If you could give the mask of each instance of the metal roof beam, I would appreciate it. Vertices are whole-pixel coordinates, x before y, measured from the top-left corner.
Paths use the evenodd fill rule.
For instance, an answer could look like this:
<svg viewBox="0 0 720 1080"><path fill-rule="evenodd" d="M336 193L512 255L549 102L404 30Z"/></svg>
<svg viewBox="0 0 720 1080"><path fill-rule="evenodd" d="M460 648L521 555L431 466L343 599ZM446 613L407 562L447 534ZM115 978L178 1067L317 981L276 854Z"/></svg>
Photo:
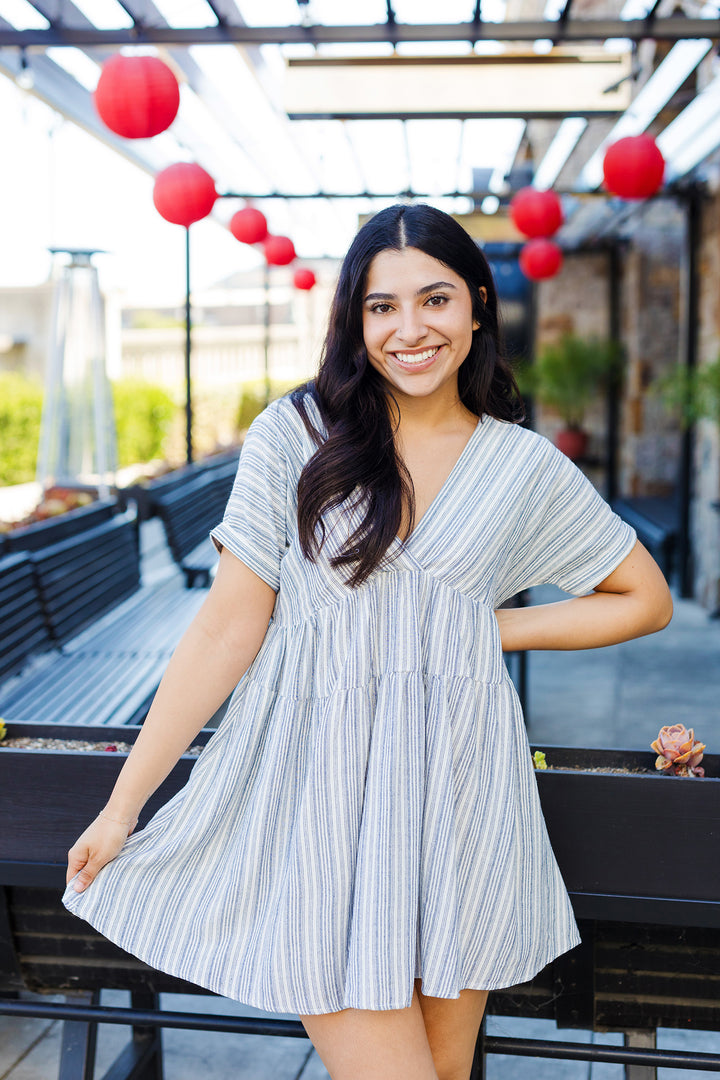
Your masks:
<svg viewBox="0 0 720 1080"><path fill-rule="evenodd" d="M0 32L0 47L98 46L102 47L145 44L170 45L215 44L233 42L240 45L285 44L352 44L386 42L432 42L492 40L527 42L549 38L567 44L615 39L676 41L695 38L720 39L720 20L671 16L650 21L644 19L568 19L564 26L554 20L512 21L504 23L468 23L419 25L398 23L355 26L269 27L242 26L225 23L221 26L190 28L145 25L127 29L107 30L76 28L56 24L49 29L16 30L3 28Z"/></svg>

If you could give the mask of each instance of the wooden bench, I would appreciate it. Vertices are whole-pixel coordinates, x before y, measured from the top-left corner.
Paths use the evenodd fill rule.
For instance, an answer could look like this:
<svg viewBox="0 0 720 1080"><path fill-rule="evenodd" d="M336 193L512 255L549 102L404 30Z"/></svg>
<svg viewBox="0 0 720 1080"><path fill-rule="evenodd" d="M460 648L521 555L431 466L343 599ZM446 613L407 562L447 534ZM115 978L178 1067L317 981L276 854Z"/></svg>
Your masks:
<svg viewBox="0 0 720 1080"><path fill-rule="evenodd" d="M639 540L651 553L669 582L676 571L676 550L679 532L679 509L675 497L639 496L619 498L612 501L612 509L636 530Z"/></svg>
<svg viewBox="0 0 720 1080"><path fill-rule="evenodd" d="M235 447L229 450L214 455L201 461L182 466L154 479L119 489L117 495L125 510L130 500L137 505L139 521L143 522L157 515L157 500L173 491L191 484L203 475L208 475L217 470L236 469L240 450Z"/></svg>
<svg viewBox="0 0 720 1080"><path fill-rule="evenodd" d="M0 561L0 598L7 598L11 617L0 626L0 674L6 676L0 686L0 716L10 720L40 720L54 723L101 724L138 722L146 713L173 648L199 607L203 596L189 594L172 581L150 588L142 588L134 515L123 514L41 551L7 556Z"/></svg>
<svg viewBox="0 0 720 1080"><path fill-rule="evenodd" d="M50 647L50 641L34 576L32 559L25 552L0 557L0 610L2 614L2 626L0 642L0 679L12 674L25 664L29 656Z"/></svg>
<svg viewBox="0 0 720 1080"><path fill-rule="evenodd" d="M192 588L197 583L204 586L209 585L211 573L217 562L217 553L209 538L209 531L221 521L231 491L237 464L231 461L221 468L206 472L194 480L156 498L157 513L164 525L169 546L173 556L185 575L187 587Z"/></svg>
<svg viewBox="0 0 720 1080"><path fill-rule="evenodd" d="M159 1031L163 1026L306 1037L298 1020L167 1012L160 1006L160 993L206 994L202 989L153 970L109 942L61 906L66 848L103 803L122 763L122 754L90 752L0 750L0 821L13 819L14 827L0 832L0 1015L49 1017L65 1021L59 1080L91 1080L97 1023L123 1023L134 1028L132 1039L104 1080L155 1080L162 1075L162 1047ZM625 1031L625 1047L479 1036L473 1079L480 1080L484 1055L496 1053L642 1064L720 1069L720 1056L640 1049L638 1042L648 1046L657 1027L720 1031L720 1001L716 989L716 957L720 949L720 920L695 925L660 923L637 909L634 920L613 917L610 903L606 915L580 921L583 943L554 961L528 983L491 993L488 1010L492 1014L553 1020L562 1028ZM186 782L195 759L184 755L141 815L140 826ZM102 989L130 990L131 1008L106 1007L97 1002ZM124 728L95 730L91 736L131 742L138 730ZM66 1003L12 1000L23 992L67 995ZM59 737L78 735L75 728L58 728ZM195 741L203 743L212 733L204 730ZM18 725L9 734L36 730Z"/></svg>

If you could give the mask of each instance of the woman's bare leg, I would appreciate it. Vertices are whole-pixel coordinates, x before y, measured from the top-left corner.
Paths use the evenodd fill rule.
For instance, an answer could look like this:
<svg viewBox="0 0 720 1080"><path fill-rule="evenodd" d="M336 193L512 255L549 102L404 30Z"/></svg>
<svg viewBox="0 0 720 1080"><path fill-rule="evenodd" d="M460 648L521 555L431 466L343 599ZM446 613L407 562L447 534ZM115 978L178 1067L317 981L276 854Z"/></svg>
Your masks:
<svg viewBox="0 0 720 1080"><path fill-rule="evenodd" d="M423 995L421 989L421 979L415 979L415 989L422 1012L428 1041L439 1080L469 1080L476 1043L488 996L488 991L466 989L462 990L458 999L437 998Z"/></svg>
<svg viewBox="0 0 720 1080"><path fill-rule="evenodd" d="M438 1080L426 1032L418 995L414 992L410 1008L394 1010L369 1010L347 1009L332 1013L299 1016L317 1052L333 1080Z"/></svg>

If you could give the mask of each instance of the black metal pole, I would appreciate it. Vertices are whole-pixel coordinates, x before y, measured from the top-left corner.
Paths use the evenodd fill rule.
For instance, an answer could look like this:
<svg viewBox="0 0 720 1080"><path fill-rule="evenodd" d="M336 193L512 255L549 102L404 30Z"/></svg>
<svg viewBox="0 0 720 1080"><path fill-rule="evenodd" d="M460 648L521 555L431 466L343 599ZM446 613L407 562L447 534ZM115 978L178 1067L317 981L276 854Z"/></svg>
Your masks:
<svg viewBox="0 0 720 1080"><path fill-rule="evenodd" d="M186 396L185 408L186 414L186 458L187 464L191 464L193 460L192 427L192 396L191 373L191 294L190 271L190 237L189 226L186 230L185 259L186 265L185 325L185 374Z"/></svg>
<svg viewBox="0 0 720 1080"><path fill-rule="evenodd" d="M265 298L264 317L264 367L265 389L265 406L269 405L271 392L270 371L270 350L271 328L270 283L270 270L269 263L265 260L264 269L264 294Z"/></svg>
<svg viewBox="0 0 720 1080"><path fill-rule="evenodd" d="M699 318L699 248L701 241L701 192L697 186L693 186L686 196L686 228L684 269L682 286L684 295L684 316L682 330L684 340L683 361L689 374L696 368ZM691 532L691 516L693 489L694 428L689 424L684 430L682 438L679 489L679 501L680 523L678 545L680 594L682 598L693 598L694 571Z"/></svg>
<svg viewBox="0 0 720 1080"><path fill-rule="evenodd" d="M613 371L608 382L607 398L606 471L606 500L611 503L618 497L618 458L619 436L620 400L622 381L622 372ZM614 347L621 348L621 315L620 292L621 262L619 245L613 242L608 250L609 338Z"/></svg>
<svg viewBox="0 0 720 1080"><path fill-rule="evenodd" d="M177 1012L161 1010L74 1004L0 1000L0 1015L41 1018L56 1020L232 1033L303 1038L309 1037L300 1021L259 1017ZM571 1061L591 1061L720 1072L720 1055L709 1053L637 1048L599 1044L526 1039L512 1037L484 1036L484 1054L497 1054Z"/></svg>

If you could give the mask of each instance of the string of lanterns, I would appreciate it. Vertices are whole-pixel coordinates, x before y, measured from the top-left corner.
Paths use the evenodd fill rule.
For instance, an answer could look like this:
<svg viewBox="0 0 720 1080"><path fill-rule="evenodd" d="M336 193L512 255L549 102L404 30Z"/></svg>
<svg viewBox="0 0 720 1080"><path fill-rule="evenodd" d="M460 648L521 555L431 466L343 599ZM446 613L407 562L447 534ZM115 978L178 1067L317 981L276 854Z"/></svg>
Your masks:
<svg viewBox="0 0 720 1080"><path fill-rule="evenodd" d="M150 138L168 129L176 117L181 102L177 78L169 66L157 57L116 54L104 63L93 98L100 120L114 133L129 139ZM158 213L167 221L187 228L210 214L218 197L214 181L207 171L195 163L177 163L160 171L154 180L153 201ZM253 246L262 244L265 261L270 266L289 266L297 257L293 242L289 237L269 234L266 219L260 211L251 206L235 213L229 224L230 231L240 242ZM308 291L316 284L316 278L311 270L304 268L295 271L294 284L299 289Z"/></svg>
<svg viewBox="0 0 720 1080"><path fill-rule="evenodd" d="M530 239L522 248L519 257L520 268L527 278L536 281L554 277L562 269L563 257L561 248L549 238L560 228L564 219L561 201L555 192L525 187L516 193L510 204L510 216L517 229ZM604 186L610 193L627 200L640 200L653 196L662 185L665 165L663 157L654 140L648 134L622 138L608 147L604 155L603 168Z"/></svg>
<svg viewBox="0 0 720 1080"><path fill-rule="evenodd" d="M157 57L117 54L104 63L93 99L100 118L111 131L127 139L150 138L168 129L176 117L180 102L179 84L171 68ZM528 238L519 255L520 268L528 279L539 281L555 276L563 266L563 250L551 238L563 224L564 216L561 200L555 192L526 187L515 193L510 203L510 216L517 229ZM606 149L603 164L604 185L610 193L624 199L645 199L655 194L663 183L664 159L653 139L648 134L621 138ZM178 162L157 173L153 194L154 206L165 220L186 227L210 215L218 196L212 177L199 164ZM233 215L229 228L238 241L253 246L261 244L267 265L289 266L297 257L290 237L270 235L264 215L254 207L247 207ZM312 270L302 268L295 271L294 284L298 289L309 290L316 284Z"/></svg>

